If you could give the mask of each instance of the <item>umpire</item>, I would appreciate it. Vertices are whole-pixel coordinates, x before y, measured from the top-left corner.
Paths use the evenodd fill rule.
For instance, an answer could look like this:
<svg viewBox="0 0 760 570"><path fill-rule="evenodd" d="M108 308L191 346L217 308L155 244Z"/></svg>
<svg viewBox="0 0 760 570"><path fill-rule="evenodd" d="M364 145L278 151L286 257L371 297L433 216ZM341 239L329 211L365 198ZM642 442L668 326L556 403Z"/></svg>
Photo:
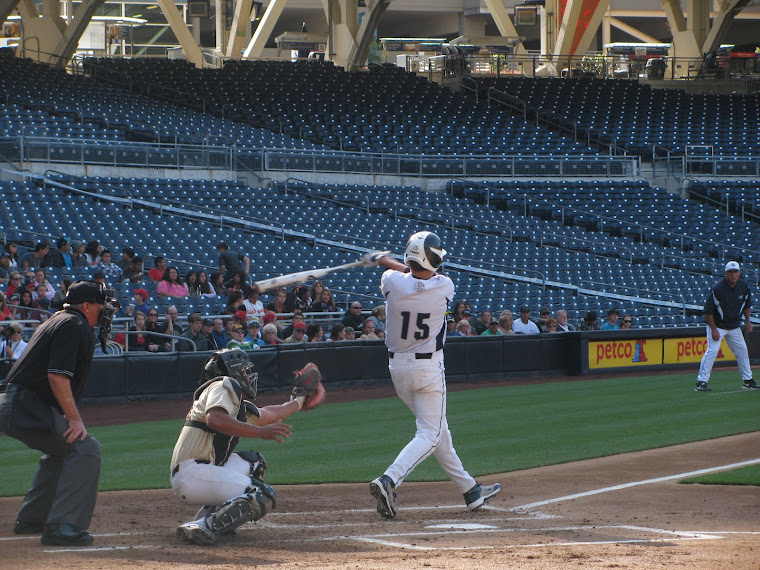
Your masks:
<svg viewBox="0 0 760 570"><path fill-rule="evenodd" d="M93 436L89 435L80 415L77 404L85 389L95 345L94 327L99 326L108 332L113 314L110 290L92 281L78 281L70 286L64 301L64 310L56 313L36 329L25 351L11 369L0 394L0 431L43 453L35 476L18 513L14 528L16 534L42 534L41 541L44 545L81 546L92 544L94 538L87 530L95 507L101 462L101 446Z"/></svg>

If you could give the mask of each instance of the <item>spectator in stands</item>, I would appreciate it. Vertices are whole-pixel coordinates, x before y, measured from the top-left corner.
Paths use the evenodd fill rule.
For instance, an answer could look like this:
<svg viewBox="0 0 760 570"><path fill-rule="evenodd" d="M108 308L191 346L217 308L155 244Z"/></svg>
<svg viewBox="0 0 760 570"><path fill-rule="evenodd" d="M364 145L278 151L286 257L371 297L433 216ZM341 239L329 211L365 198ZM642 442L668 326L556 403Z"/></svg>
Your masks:
<svg viewBox="0 0 760 570"><path fill-rule="evenodd" d="M516 334L513 329L513 325L514 321L512 313L508 310L503 310L498 320L499 326L499 333L505 335L512 335Z"/></svg>
<svg viewBox="0 0 760 570"><path fill-rule="evenodd" d="M283 328L279 320L273 312L267 310L262 318L262 322L265 327L268 324L273 324L278 332L278 338L284 338L284 335L282 334ZM262 332L263 334L263 327Z"/></svg>
<svg viewBox="0 0 760 570"><path fill-rule="evenodd" d="M60 311L63 307L63 301L66 297L66 293L73 282L72 280L65 276L61 281L60 288L56 291L52 301L50 301L50 309L54 311Z"/></svg>
<svg viewBox="0 0 760 570"><path fill-rule="evenodd" d="M558 329L557 320L553 318L549 317L544 321L545 332L550 334L559 332Z"/></svg>
<svg viewBox="0 0 760 570"><path fill-rule="evenodd" d="M305 285L299 284L294 287L292 291L286 294L286 299L284 305L284 312L291 313L298 311L304 312L308 310L310 306L310 299L308 294L308 290Z"/></svg>
<svg viewBox="0 0 760 570"><path fill-rule="evenodd" d="M128 331L136 332L136 334L131 334L127 335L123 333L116 334L113 339L129 352L138 351L148 351L149 339L147 332L146 314L141 311L134 311L133 324L129 327Z"/></svg>
<svg viewBox="0 0 760 570"><path fill-rule="evenodd" d="M247 298L242 302L248 319L254 318L263 318L265 311L263 304L259 298L259 292L257 287L253 286L254 287L248 287L247 292Z"/></svg>
<svg viewBox="0 0 760 570"><path fill-rule="evenodd" d="M122 280L127 280L132 283L139 283L143 281L144 277L143 261L141 257L135 255L132 259L132 264L126 269L122 275Z"/></svg>
<svg viewBox="0 0 760 570"><path fill-rule="evenodd" d="M512 323L512 330L517 334L539 334L538 326L530 319L530 310L528 306L522 306L520 309L520 319Z"/></svg>
<svg viewBox="0 0 760 570"><path fill-rule="evenodd" d="M284 288L278 288L274 294L274 299L270 303L265 306L266 310L274 313L279 314L285 313L285 306L286 292Z"/></svg>
<svg viewBox="0 0 760 570"><path fill-rule="evenodd" d="M37 269L34 273L34 279L37 287L41 285L45 286L45 296L48 300L52 300L55 295L56 291L54 287L50 283L47 279L45 273L43 269ZM37 292L39 293L39 289Z"/></svg>
<svg viewBox="0 0 760 570"><path fill-rule="evenodd" d="M225 281L225 289L226 295L230 295L235 292L239 292L242 293L247 286L246 281L246 274L242 272L237 272L233 274L231 279Z"/></svg>
<svg viewBox="0 0 760 570"><path fill-rule="evenodd" d="M600 326L600 330L616 330L620 328L620 324L618 321L619 315L619 311L613 308L608 311L607 321Z"/></svg>
<svg viewBox="0 0 760 570"><path fill-rule="evenodd" d="M452 316L457 324L466 317L464 315L465 307L465 302L463 301L456 302L452 311Z"/></svg>
<svg viewBox="0 0 760 570"><path fill-rule="evenodd" d="M101 271L105 274L106 278L109 283L117 283L121 281L122 271L119 266L111 261L111 252L107 249L102 249L100 256L100 262L97 266L97 269Z"/></svg>
<svg viewBox="0 0 760 570"><path fill-rule="evenodd" d="M37 283L33 278L26 278L24 281L24 285L22 291L28 291L31 295L33 301L37 296L36 289Z"/></svg>
<svg viewBox="0 0 760 570"><path fill-rule="evenodd" d="M328 339L325 340L329 341L336 342L336 341L345 340L345 331L346 327L339 322L332 327L330 335Z"/></svg>
<svg viewBox="0 0 760 570"><path fill-rule="evenodd" d="M5 321L11 319L11 310L8 306L8 302L6 296L0 292L0 321Z"/></svg>
<svg viewBox="0 0 760 570"><path fill-rule="evenodd" d="M106 285L106 279L105 275L102 271L98 271L94 273L93 277L93 281L99 284L100 285Z"/></svg>
<svg viewBox="0 0 760 570"><path fill-rule="evenodd" d="M211 283L209 282L207 273L203 270L198 271L198 281L200 288L201 292L201 296L207 298L212 298L217 296L217 294Z"/></svg>
<svg viewBox="0 0 760 570"><path fill-rule="evenodd" d="M188 291L188 296L192 298L198 298L201 294L200 289L200 285L198 281L198 275L195 270L191 270L186 273L185 278L185 285Z"/></svg>
<svg viewBox="0 0 760 570"><path fill-rule="evenodd" d="M255 348L255 345L250 342L246 342L244 339L245 335L245 330L243 326L239 324L236 324L232 327L231 332L232 340L229 341L226 348L239 348L243 350L250 350Z"/></svg>
<svg viewBox="0 0 760 570"><path fill-rule="evenodd" d="M22 265L18 254L17 244L13 241L9 241L4 245L4 249L10 260L10 268L18 268Z"/></svg>
<svg viewBox="0 0 760 570"><path fill-rule="evenodd" d="M97 266L100 262L100 254L103 249L97 240L90 240L85 247L84 254L87 266L92 267Z"/></svg>
<svg viewBox="0 0 760 570"><path fill-rule="evenodd" d="M48 254L47 265L56 268L61 268L65 267L69 269L72 269L71 245L65 237L58 238L56 245L56 249L50 249Z"/></svg>
<svg viewBox="0 0 760 570"><path fill-rule="evenodd" d="M221 297L226 297L226 289L224 285L224 281L223 274L216 272L211 274L209 283L216 296Z"/></svg>
<svg viewBox="0 0 760 570"><path fill-rule="evenodd" d="M11 271L10 264L10 258L7 254L3 254L0 258L0 284L5 284Z"/></svg>
<svg viewBox="0 0 760 570"><path fill-rule="evenodd" d="M24 255L21 264L22 269L31 268L42 268L47 266L46 258L50 250L50 246L48 242L43 241L36 244L34 250Z"/></svg>
<svg viewBox="0 0 760 570"><path fill-rule="evenodd" d="M306 341L305 336L306 331L307 327L305 323L306 322L298 321L293 324L293 331L291 335L284 339L284 343L301 343Z"/></svg>
<svg viewBox="0 0 760 570"><path fill-rule="evenodd" d="M359 338L359 340L380 340L380 336L376 332L375 325L374 321L368 319L364 321L362 329L363 333Z"/></svg>
<svg viewBox="0 0 760 570"><path fill-rule="evenodd" d="M174 305L170 305L166 311L166 317L160 332L171 335L179 336L185 331L178 321L179 313L177 307Z"/></svg>
<svg viewBox="0 0 760 570"><path fill-rule="evenodd" d="M133 291L134 310L142 312L146 315L150 312L150 308L147 302L149 298L149 295L146 289L138 288Z"/></svg>
<svg viewBox="0 0 760 570"><path fill-rule="evenodd" d="M130 247L124 247L121 252L122 256L120 260L116 263L122 271L122 273L127 273L133 265L134 259L136 255L135 251Z"/></svg>
<svg viewBox="0 0 760 570"><path fill-rule="evenodd" d="M474 336L472 330L472 326L469 319L464 318L457 323L455 328L457 333L461 336Z"/></svg>
<svg viewBox="0 0 760 570"><path fill-rule="evenodd" d="M260 346L264 346L264 342L260 337L260 324L259 319L253 318L247 323L247 328L248 332L244 339L245 341L249 341L255 345Z"/></svg>
<svg viewBox="0 0 760 570"><path fill-rule="evenodd" d="M489 325L493 319L490 310L485 310L481 312L480 316L477 321L474 331L476 335L482 335L485 331L489 330ZM496 324L498 325L498 321Z"/></svg>
<svg viewBox="0 0 760 570"><path fill-rule="evenodd" d="M203 319L200 313L191 313L188 318L188 329L180 335L183 338L188 339L194 343L196 351L205 351L210 350L208 339L201 333ZM178 351L191 351L192 347L187 341L177 341L176 345Z"/></svg>
<svg viewBox="0 0 760 570"><path fill-rule="evenodd" d="M43 284L36 285L36 293L32 303L33 308L38 309L31 314L31 318L43 322L49 317L50 303L51 301L46 297L47 287Z"/></svg>
<svg viewBox="0 0 760 570"><path fill-rule="evenodd" d="M311 312L337 312L338 310L333 298L333 296L330 290L325 287L321 292L318 300L312 304Z"/></svg>
<svg viewBox="0 0 760 570"><path fill-rule="evenodd" d="M221 242L217 244L217 251L219 255L219 272L224 275L225 280L230 280L235 273L249 274L250 269L250 259L244 254L231 250L226 242Z"/></svg>
<svg viewBox="0 0 760 570"><path fill-rule="evenodd" d="M166 338L155 335L148 334L147 339L146 350L153 353L171 351L171 344ZM145 328L148 333L164 333L164 327L158 323L158 309L152 308L148 310L146 317L146 324Z"/></svg>
<svg viewBox="0 0 760 570"><path fill-rule="evenodd" d="M576 330L575 326L568 322L568 316L567 311L563 309L559 309L556 314L557 326L557 332L568 332Z"/></svg>
<svg viewBox="0 0 760 570"><path fill-rule="evenodd" d="M380 338L384 338L384 326L386 318L386 307L383 303L383 305L379 305L373 308L369 317L365 321L365 325L366 327L366 322L370 321L374 322L375 326L375 332Z"/></svg>
<svg viewBox="0 0 760 570"><path fill-rule="evenodd" d="M23 338L23 324L16 322L11 322L3 332L3 339L0 343L0 350L3 358L8 360L15 361L20 357L27 345Z"/></svg>
<svg viewBox="0 0 760 570"><path fill-rule="evenodd" d="M8 305L11 312L11 319L20 319L23 317L17 316L17 308L20 302L20 294L16 292L8 296L7 297Z"/></svg>
<svg viewBox="0 0 760 570"><path fill-rule="evenodd" d="M589 311L586 315L578 324L578 330L583 331L600 330L597 313L594 311Z"/></svg>
<svg viewBox="0 0 760 570"><path fill-rule="evenodd" d="M294 313L291 320L291 324L286 327L282 330L282 334L279 335L283 338L291 336L293 332L296 323L300 322L305 324L305 316L300 312L298 313Z"/></svg>
<svg viewBox="0 0 760 570"><path fill-rule="evenodd" d="M446 322L447 327L446 332L446 336L460 336L456 330L456 323L451 315L447 315Z"/></svg>
<svg viewBox="0 0 760 570"><path fill-rule="evenodd" d="M232 338L227 332L225 324L222 318L218 317L213 319L213 329L210 333L216 342L217 346L224 348L227 344Z"/></svg>
<svg viewBox="0 0 760 570"><path fill-rule="evenodd" d="M154 258L154 268L150 269L148 273L153 282L157 282L162 281L167 265L166 259L162 256L158 256Z"/></svg>
<svg viewBox="0 0 760 570"><path fill-rule="evenodd" d="M354 301L350 304L350 308L345 312L342 320L342 324L347 327L351 327L355 331L361 331L364 320L362 314L362 304L358 301Z"/></svg>
<svg viewBox="0 0 760 570"><path fill-rule="evenodd" d="M72 264L72 269L75 269L87 267L86 258L84 254L85 244L78 240L71 240L71 246L70 253Z"/></svg>
<svg viewBox="0 0 760 570"><path fill-rule="evenodd" d="M274 324L270 323L265 325L262 329L262 339L267 346L272 345L276 345L282 342L277 335L278 328Z"/></svg>
<svg viewBox="0 0 760 570"><path fill-rule="evenodd" d="M224 348L224 346L219 346L216 341L212 333L214 327L214 323L212 319L207 318L202 320L201 333L208 341L209 350L213 350L215 351Z"/></svg>
<svg viewBox="0 0 760 570"><path fill-rule="evenodd" d="M345 327L344 332L344 336L345 336L344 340L356 340L356 332L354 328L352 327Z"/></svg>
<svg viewBox="0 0 760 570"><path fill-rule="evenodd" d="M324 335L323 330L321 326L317 324L308 324L306 330L306 336L307 342L324 342Z"/></svg>
<svg viewBox="0 0 760 570"><path fill-rule="evenodd" d="M239 311L245 312L244 297L242 291L233 291L228 298L228 307L234 307L234 312L230 314L236 313ZM245 317L243 320L246 321Z"/></svg>
<svg viewBox="0 0 760 570"><path fill-rule="evenodd" d="M538 321L535 322L539 329L539 332L544 333L548 332L546 327L545 322L551 315L550 309L545 306L540 308Z"/></svg>
<svg viewBox="0 0 760 570"><path fill-rule="evenodd" d="M631 330L632 326L633 318L631 315L626 313L622 317L620 321L621 322L620 329L621 330Z"/></svg>
<svg viewBox="0 0 760 570"><path fill-rule="evenodd" d="M17 271L10 271L8 279L8 285L5 292L9 297L17 291L17 289L22 288L22 275Z"/></svg>
<svg viewBox="0 0 760 570"><path fill-rule="evenodd" d="M492 336L505 334L500 329L499 325L499 321L495 319L491 319L488 324L488 327L478 336Z"/></svg>
<svg viewBox="0 0 760 570"><path fill-rule="evenodd" d="M173 266L169 266L165 271L162 279L157 286L157 295L160 297L186 297L188 293L187 287L183 284L177 268Z"/></svg>
<svg viewBox="0 0 760 570"><path fill-rule="evenodd" d="M322 298L322 293L326 288L322 281L315 281L312 285L309 291L310 306L313 307L316 302L321 302Z"/></svg>

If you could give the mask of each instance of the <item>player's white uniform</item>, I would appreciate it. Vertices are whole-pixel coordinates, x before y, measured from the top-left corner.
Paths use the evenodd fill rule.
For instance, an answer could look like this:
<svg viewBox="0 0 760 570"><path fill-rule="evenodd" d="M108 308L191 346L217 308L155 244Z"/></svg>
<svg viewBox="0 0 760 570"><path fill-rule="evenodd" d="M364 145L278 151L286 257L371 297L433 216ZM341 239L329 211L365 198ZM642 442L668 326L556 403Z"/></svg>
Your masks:
<svg viewBox="0 0 760 570"><path fill-rule="evenodd" d="M412 470L432 453L442 467L463 494L478 484L464 468L454 448L446 417L446 388L443 349L446 336L445 313L454 293L454 284L448 276L437 274L427 280L416 278L410 274L388 269L381 277L381 290L386 300L385 343L389 351L389 370L397 394L415 415L417 430L414 437L385 472L398 487Z"/></svg>
<svg viewBox="0 0 760 570"><path fill-rule="evenodd" d="M189 504L210 505L217 505L246 493L251 485L251 464L235 453L230 454L226 462L218 465L224 458L217 456L227 450L215 449L214 442L214 434L195 427L184 425L174 449L171 464L171 483L174 493ZM232 417L236 417L242 402L236 391L230 378L225 377L224 381L215 382L206 388L194 402L187 419L203 423L207 412L213 408L222 408ZM257 415L250 412L247 416L249 423L255 420ZM254 406L250 406L250 410L259 410Z"/></svg>

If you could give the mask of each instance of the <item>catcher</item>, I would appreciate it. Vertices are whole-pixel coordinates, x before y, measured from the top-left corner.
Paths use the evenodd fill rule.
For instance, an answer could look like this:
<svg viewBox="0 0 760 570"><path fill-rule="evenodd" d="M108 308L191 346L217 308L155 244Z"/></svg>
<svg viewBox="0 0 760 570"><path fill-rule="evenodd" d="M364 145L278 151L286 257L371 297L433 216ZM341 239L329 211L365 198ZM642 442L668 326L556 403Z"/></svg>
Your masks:
<svg viewBox="0 0 760 570"><path fill-rule="evenodd" d="M233 452L240 437L269 439L281 443L291 435L291 427L282 421L300 410L307 411L323 403L326 396L319 369L312 362L295 372L294 387L289 402L259 408L248 400L256 397L258 375L244 350L235 348L218 351L212 354L204 367L201 384L194 394L194 401L175 446L171 463L171 485L175 494L187 503L203 505L193 521L180 525L176 532L179 539L199 544L213 544L219 535L232 534L244 523L260 519L275 508L276 494L272 487L263 482L267 463L260 453L252 451Z"/></svg>

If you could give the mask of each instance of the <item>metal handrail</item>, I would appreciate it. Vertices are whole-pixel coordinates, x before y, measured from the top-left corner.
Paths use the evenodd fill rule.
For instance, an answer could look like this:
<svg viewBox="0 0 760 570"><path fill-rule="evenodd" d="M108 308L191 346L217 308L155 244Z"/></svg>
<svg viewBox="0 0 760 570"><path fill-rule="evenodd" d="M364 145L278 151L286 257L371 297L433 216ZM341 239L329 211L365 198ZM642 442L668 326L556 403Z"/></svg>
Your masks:
<svg viewBox="0 0 760 570"><path fill-rule="evenodd" d="M138 335L140 334L153 336L161 338L166 338L172 341L171 352L175 352L175 347L176 341L181 341L190 343L192 346L192 352L198 351L193 340L179 335L170 335L168 334L150 331L123 330L121 331L116 331L116 334L125 334L125 344L124 351L129 353L129 337L132 335Z"/></svg>
<svg viewBox="0 0 760 570"><path fill-rule="evenodd" d="M650 293L654 293L660 295L680 298L683 315L686 316L687 304L685 298L682 294L656 290L652 290L634 287L618 283L613 284L589 280L580 280L577 285L579 293L583 293L583 289L581 285L585 283L593 285L601 285L607 287L612 287L616 289L628 289L633 291ZM690 306L690 308L694 308L697 306Z"/></svg>

